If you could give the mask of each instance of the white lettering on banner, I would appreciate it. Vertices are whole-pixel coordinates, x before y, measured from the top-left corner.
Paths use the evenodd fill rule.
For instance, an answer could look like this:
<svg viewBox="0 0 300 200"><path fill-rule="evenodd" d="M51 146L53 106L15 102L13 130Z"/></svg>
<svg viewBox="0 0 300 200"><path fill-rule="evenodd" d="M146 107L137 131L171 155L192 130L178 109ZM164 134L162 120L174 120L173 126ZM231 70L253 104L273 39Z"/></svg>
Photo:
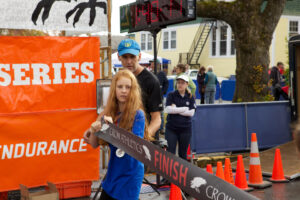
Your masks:
<svg viewBox="0 0 300 200"><path fill-rule="evenodd" d="M3 68L7 71L10 71L10 67L9 64L0 64L0 77L1 77L5 80L1 82L0 80L0 86L6 86L10 84L11 80L11 78L9 74L2 71L1 69Z"/></svg>
<svg viewBox="0 0 300 200"><path fill-rule="evenodd" d="M48 74L49 73L49 69L48 65L44 64L32 64L33 73L33 77L32 84L35 85L41 85L42 83L41 77L42 79L43 77L43 84L51 84L51 81Z"/></svg>
<svg viewBox="0 0 300 200"><path fill-rule="evenodd" d="M12 84L16 86L27 85L39 85L60 84L89 83L93 82L95 77L93 72L94 66L94 62L85 62L81 63L77 62L71 63L53 63L51 67L54 69L50 71L50 67L46 64L41 63L27 64L0 64L0 86L8 86ZM62 76L62 70L65 70L65 76L64 82ZM12 80L10 73L12 67L14 80ZM32 80L30 80L30 69L33 75ZM53 73L53 76L51 76L53 80L50 79L50 73Z"/></svg>
<svg viewBox="0 0 300 200"><path fill-rule="evenodd" d="M208 187L207 185L206 191L206 195L209 199L214 200L235 200L235 199L229 196L223 192L221 192L216 188L210 185Z"/></svg>
<svg viewBox="0 0 300 200"><path fill-rule="evenodd" d="M12 67L14 70L14 78L13 85L30 85L30 78L26 76L25 71L29 71L29 64L13 64ZM22 79L25 77L26 77L25 80Z"/></svg>
<svg viewBox="0 0 300 200"><path fill-rule="evenodd" d="M88 77L87 79L85 76L81 76L81 83L85 83L83 82L87 83L92 82L94 79L94 73L91 73L93 72L88 69L89 68L93 68L92 65L93 67L93 63L91 62L84 62L83 64L82 62L81 69L82 73L87 75Z"/></svg>
<svg viewBox="0 0 300 200"><path fill-rule="evenodd" d="M76 71L77 70L79 69L79 64L77 63L65 63L66 72L66 76L65 83L77 83L79 82L79 78L78 75L74 77L73 79L74 75L76 75ZM77 69L75 70L73 69Z"/></svg>
<svg viewBox="0 0 300 200"><path fill-rule="evenodd" d="M54 77L53 84L62 84L61 72L62 64L63 63L53 63L52 67L54 68Z"/></svg>
<svg viewBox="0 0 300 200"><path fill-rule="evenodd" d="M83 139L74 139L70 140L62 140L58 141L54 140L50 142L43 141L30 143L21 143L5 145L0 145L0 150L1 160L10 159L15 159L25 157L44 156L58 154L74 153L79 152L86 152L87 150L87 145L84 141Z"/></svg>

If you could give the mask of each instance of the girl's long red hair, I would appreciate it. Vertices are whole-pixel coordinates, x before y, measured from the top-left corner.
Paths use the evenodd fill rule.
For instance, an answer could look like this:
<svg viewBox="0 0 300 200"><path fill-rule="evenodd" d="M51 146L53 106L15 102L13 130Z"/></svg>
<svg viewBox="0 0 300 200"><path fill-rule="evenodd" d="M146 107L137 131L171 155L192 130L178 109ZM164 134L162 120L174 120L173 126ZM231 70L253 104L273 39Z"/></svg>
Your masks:
<svg viewBox="0 0 300 200"><path fill-rule="evenodd" d="M104 115L111 116L114 121L115 121L119 111L118 106L118 101L116 95L116 85L118 80L122 78L126 78L130 79L131 83L131 87L129 95L127 100L125 104L125 108L122 114L120 119L119 126L120 127L128 131L131 131L137 110L142 110L145 114L142 102L141 91L136 78L132 72L128 70L125 69L120 71L113 77L112 82L110 87L110 91L107 103L107 105L104 111ZM145 127L144 138L150 140L150 137L147 130L147 125L146 114L145 116Z"/></svg>

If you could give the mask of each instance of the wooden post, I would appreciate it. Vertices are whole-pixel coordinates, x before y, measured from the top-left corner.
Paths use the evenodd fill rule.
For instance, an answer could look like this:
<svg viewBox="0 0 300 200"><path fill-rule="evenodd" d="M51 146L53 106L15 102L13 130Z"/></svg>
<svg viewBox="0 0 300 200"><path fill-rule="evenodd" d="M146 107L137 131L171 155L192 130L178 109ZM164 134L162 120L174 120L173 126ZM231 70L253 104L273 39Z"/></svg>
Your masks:
<svg viewBox="0 0 300 200"><path fill-rule="evenodd" d="M112 52L111 41L111 0L107 0L107 9L108 13L107 11L108 29L108 49L107 53L108 59L108 79L111 79L112 77L112 70L111 72L112 67L112 63L111 56Z"/></svg>

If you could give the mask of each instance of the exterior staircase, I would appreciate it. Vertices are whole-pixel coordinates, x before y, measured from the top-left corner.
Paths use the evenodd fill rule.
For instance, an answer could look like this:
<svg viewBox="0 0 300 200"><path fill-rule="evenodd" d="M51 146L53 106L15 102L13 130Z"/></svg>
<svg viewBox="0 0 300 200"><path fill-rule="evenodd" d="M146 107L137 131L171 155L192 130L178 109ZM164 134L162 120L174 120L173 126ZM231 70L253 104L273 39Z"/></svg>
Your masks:
<svg viewBox="0 0 300 200"><path fill-rule="evenodd" d="M179 56L179 63L188 64L191 66L200 67L200 62L199 62L201 54L203 50L208 39L210 33L212 29L216 24L216 21L211 19L209 19L200 25L195 35L195 37L190 48L188 53L180 53Z"/></svg>

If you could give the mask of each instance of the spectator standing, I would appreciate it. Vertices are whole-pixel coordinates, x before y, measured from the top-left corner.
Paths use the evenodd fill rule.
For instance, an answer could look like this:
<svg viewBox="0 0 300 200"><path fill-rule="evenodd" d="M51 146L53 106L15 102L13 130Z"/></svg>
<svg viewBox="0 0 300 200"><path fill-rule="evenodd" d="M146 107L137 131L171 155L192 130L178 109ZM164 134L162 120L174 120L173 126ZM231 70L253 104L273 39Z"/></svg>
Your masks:
<svg viewBox="0 0 300 200"><path fill-rule="evenodd" d="M176 149L177 141L179 146L178 151L179 157L180 157L186 160L187 158L187 151L189 143L190 143L192 126L191 125L191 119L194 114L196 106L195 104L195 100L193 96L188 89L189 78L187 75L183 74L177 77L177 89L174 91L168 94L166 103L166 107L165 112L168 113L166 126L166 130L165 137L168 142L168 146L167 150L175 155Z"/></svg>
<svg viewBox="0 0 300 200"><path fill-rule="evenodd" d="M110 123L114 123L118 126L144 139L145 121L145 116L143 108L140 90L138 83L134 75L128 70L120 70L114 77L110 88L109 101L104 111L104 119ZM100 200L130 199L134 200L138 200L141 187L144 175L144 164L130 156L123 151L110 144L109 145L111 151L107 173L105 178L102 182L102 187L103 189L101 193ZM91 126L89 130L91 136L84 138L86 142L90 144L95 148L99 145L99 140L94 133L100 130L102 125L98 119ZM147 130L146 135L147 137Z"/></svg>
<svg viewBox="0 0 300 200"><path fill-rule="evenodd" d="M140 49L140 45L134 40L130 39L126 39L121 41L118 47L118 57L121 62L123 67L130 70L135 75L137 79L142 92L142 100L145 110L147 118L149 125L148 130L150 135L154 138L158 140L159 136L158 131L160 127L161 123L161 117L160 112L162 111L163 107L162 101L160 93L160 88L158 79L150 72L139 64L141 58Z"/></svg>
<svg viewBox="0 0 300 200"><path fill-rule="evenodd" d="M118 47L118 57L121 62L123 67L131 71L136 77L140 86L142 95L142 99L143 105L145 109L147 120L149 122L148 131L151 137L158 139L159 136L158 131L160 127L161 123L161 117L160 112L163 108L162 105L162 101L160 93L160 88L158 79L150 72L139 64L140 58L141 60L140 46L137 42L131 39L126 39L121 41ZM103 113L99 113L98 120L103 116ZM84 132L84 137L87 137L88 131Z"/></svg>
<svg viewBox="0 0 300 200"><path fill-rule="evenodd" d="M206 70L204 66L201 66L197 74L197 78L198 88L199 91L198 91L201 97L201 102L199 103L204 104L205 92L205 86L204 82L206 73L205 72Z"/></svg>
<svg viewBox="0 0 300 200"><path fill-rule="evenodd" d="M157 73L156 75L158 79L160 84L161 94L162 96L166 94L168 89L169 83L167 77L165 73L161 68L161 64L159 60L157 60ZM154 60L150 60L150 67L152 72L154 73Z"/></svg>
<svg viewBox="0 0 300 200"><path fill-rule="evenodd" d="M177 86L176 81L179 76L183 74L185 74L186 70L186 65L182 64L178 64L176 67L176 73L177 75L174 81L174 90L178 89L177 88ZM196 86L192 79L188 76L189 80L188 84L188 88L189 88L193 96L195 97Z"/></svg>
<svg viewBox="0 0 300 200"><path fill-rule="evenodd" d="M272 67L270 74L270 80L272 85L271 87L272 93L276 102L277 101L280 99L280 95L282 95L284 99L288 99L288 95L281 89L281 81L280 68L283 68L283 64L282 62L278 62L277 65Z"/></svg>
<svg viewBox="0 0 300 200"><path fill-rule="evenodd" d="M208 66L208 72L206 73L204 82L205 86L205 103L208 104L214 104L216 91L216 87L218 83L217 77L216 76L213 72L213 66L209 65L211 66Z"/></svg>
<svg viewBox="0 0 300 200"><path fill-rule="evenodd" d="M161 97L163 100L163 94L164 96L167 92L169 86L169 82L165 73L161 68L161 64L159 60L157 60L157 73L156 75L158 79L160 84L161 93ZM159 130L161 134L164 134L164 113L162 109L161 114L161 125ZM150 67L152 71L153 73L154 71L154 60L150 60Z"/></svg>

